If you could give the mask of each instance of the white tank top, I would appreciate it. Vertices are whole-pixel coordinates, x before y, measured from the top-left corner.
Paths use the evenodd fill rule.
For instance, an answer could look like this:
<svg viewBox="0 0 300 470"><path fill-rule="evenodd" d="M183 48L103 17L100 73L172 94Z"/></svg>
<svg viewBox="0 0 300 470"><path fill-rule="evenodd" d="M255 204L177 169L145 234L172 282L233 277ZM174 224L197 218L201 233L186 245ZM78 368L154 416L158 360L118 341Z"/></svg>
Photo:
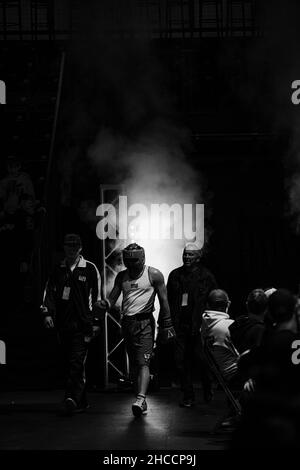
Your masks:
<svg viewBox="0 0 300 470"><path fill-rule="evenodd" d="M128 270L124 273L124 277L122 283L122 291L123 295L122 308L122 314L127 316L131 316L142 313L149 313L150 316L154 309L155 291L150 281L149 274L149 267L145 265L143 273L138 279L132 279L129 277Z"/></svg>

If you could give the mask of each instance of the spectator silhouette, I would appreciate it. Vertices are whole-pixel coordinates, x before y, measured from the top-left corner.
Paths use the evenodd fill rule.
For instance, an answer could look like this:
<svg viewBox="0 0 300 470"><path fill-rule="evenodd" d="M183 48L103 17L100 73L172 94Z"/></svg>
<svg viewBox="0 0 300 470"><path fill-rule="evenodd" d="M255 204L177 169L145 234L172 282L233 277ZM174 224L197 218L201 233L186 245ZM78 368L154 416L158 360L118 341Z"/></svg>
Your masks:
<svg viewBox="0 0 300 470"><path fill-rule="evenodd" d="M233 438L232 448L293 448L298 447L300 432L299 424L300 408L299 394L300 390L300 364L292 360L296 347L300 342L297 330L296 307L296 298L288 291L284 289L277 289L269 298L269 311L274 325L266 331L256 356L256 366L253 370L252 376L254 380L255 387L251 397L244 409L243 418Z"/></svg>
<svg viewBox="0 0 300 470"><path fill-rule="evenodd" d="M249 293L246 303L247 314L237 317L234 323L232 323L229 327L231 338L234 345L240 354L247 350L250 350L259 346L261 342L265 329L264 317L268 306L268 297L262 289L256 289Z"/></svg>

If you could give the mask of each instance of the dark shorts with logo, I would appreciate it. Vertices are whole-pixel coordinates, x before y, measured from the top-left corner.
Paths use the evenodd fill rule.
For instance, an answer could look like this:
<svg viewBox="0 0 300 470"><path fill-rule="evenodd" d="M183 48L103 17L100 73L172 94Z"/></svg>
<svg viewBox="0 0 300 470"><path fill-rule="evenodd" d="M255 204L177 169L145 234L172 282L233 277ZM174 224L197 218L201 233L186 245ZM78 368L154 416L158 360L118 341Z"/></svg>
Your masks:
<svg viewBox="0 0 300 470"><path fill-rule="evenodd" d="M138 314L131 316L124 316L122 320L122 332L130 362L132 366L139 367L145 365L149 366L153 351L155 324L153 314L149 318L149 314L146 316L142 314Z"/></svg>

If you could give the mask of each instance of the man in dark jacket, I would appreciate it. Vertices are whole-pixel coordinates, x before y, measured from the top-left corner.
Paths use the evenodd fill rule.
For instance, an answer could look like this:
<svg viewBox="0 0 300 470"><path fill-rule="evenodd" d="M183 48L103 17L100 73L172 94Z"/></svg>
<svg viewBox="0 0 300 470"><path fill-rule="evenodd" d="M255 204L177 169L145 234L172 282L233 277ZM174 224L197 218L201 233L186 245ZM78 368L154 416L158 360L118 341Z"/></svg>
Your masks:
<svg viewBox="0 0 300 470"><path fill-rule="evenodd" d="M97 326L97 305L101 297L101 287L99 271L95 265L81 256L82 244L78 234L67 234L64 239L64 245L65 259L54 270L47 282L44 294L44 300L41 310L44 317L44 324L46 328L56 327L67 367L66 376L66 387L64 403L64 411L68 414L78 411L82 411L88 407L85 389L85 363L87 355L88 345L99 326Z"/></svg>
<svg viewBox="0 0 300 470"><path fill-rule="evenodd" d="M264 317L268 306L268 299L266 293L261 289L256 289L251 291L247 298L246 305L248 313L246 315L242 315L236 318L235 322L231 324L229 328L232 342L240 354L247 350L251 350L258 347L260 345L265 329Z"/></svg>
<svg viewBox="0 0 300 470"><path fill-rule="evenodd" d="M251 373L252 382L251 391L252 392L244 406L242 420L233 438L233 447L252 449L262 448L291 449L298 448L300 435L299 418L300 370L299 352L300 340L298 329L296 298L292 293L284 289L278 289L269 297L268 306L273 324L265 333L260 346L257 350Z"/></svg>
<svg viewBox="0 0 300 470"><path fill-rule="evenodd" d="M168 298L172 319L176 333L176 339L174 343L174 350L175 362L181 383L181 387L183 394L183 400L180 406L189 407L193 406L195 397L193 385L193 376L192 372L194 359L198 359L201 370L201 375L204 397L205 401L210 401L212 397L211 382L203 359L201 343L200 330L202 315L205 309L207 298L210 292L218 286L213 275L202 265L201 260L202 251L194 244L188 243L183 252L183 266L177 268L170 273L167 285Z"/></svg>

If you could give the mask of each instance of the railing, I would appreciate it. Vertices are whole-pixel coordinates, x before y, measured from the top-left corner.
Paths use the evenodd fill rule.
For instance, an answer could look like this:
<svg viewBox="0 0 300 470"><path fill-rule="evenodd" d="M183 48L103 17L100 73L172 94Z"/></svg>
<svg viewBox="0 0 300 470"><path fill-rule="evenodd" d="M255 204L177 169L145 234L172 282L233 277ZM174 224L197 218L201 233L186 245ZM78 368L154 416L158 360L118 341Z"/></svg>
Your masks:
<svg viewBox="0 0 300 470"><path fill-rule="evenodd" d="M107 9L105 1L97 2L91 15L94 19L99 15L99 33L104 36L123 37L174 38L182 38L236 36L254 36L259 34L255 0L130 0L118 2L111 0ZM83 26L83 19L87 17L88 8L86 3L75 0L0 0L0 38L6 40L10 39L43 40L66 40L79 32Z"/></svg>

